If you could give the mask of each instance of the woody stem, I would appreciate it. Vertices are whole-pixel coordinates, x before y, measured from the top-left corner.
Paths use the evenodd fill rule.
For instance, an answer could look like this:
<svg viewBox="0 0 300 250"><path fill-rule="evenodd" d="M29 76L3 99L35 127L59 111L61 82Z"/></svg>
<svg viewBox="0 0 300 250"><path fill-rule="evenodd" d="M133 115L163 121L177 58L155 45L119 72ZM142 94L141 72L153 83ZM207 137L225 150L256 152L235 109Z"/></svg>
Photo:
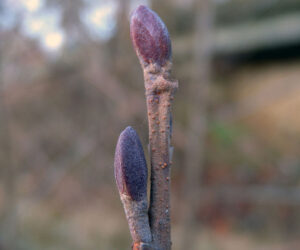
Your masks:
<svg viewBox="0 0 300 250"><path fill-rule="evenodd" d="M160 68L153 71L153 67L147 66L144 71L148 115L149 131L149 146L151 166L151 188L149 216L152 237L154 249L165 250L171 249L170 224L170 177L171 155L171 145L170 145L172 129L171 105L174 94L177 88L177 82L170 79L169 72L165 67Z"/></svg>

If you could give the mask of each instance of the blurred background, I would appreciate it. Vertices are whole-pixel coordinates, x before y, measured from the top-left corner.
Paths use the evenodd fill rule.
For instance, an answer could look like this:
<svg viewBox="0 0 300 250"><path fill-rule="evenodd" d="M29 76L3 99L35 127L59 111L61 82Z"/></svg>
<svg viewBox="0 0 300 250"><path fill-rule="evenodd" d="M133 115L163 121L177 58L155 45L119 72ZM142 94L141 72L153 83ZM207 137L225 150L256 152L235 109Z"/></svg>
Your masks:
<svg viewBox="0 0 300 250"><path fill-rule="evenodd" d="M113 176L113 164L114 150L119 133L128 125L133 126L139 134L145 150L147 146L147 122L142 71L129 38L129 13L139 4L149 5L162 17L170 32L173 48L173 76L179 80L180 86L175 99L173 111L174 119L173 143L175 147L172 172L172 227L173 249L226 250L300 250L300 69L300 0L294 0L155 0L149 1L125 0L0 0L0 250L65 250L130 249L131 240L127 224Z"/></svg>

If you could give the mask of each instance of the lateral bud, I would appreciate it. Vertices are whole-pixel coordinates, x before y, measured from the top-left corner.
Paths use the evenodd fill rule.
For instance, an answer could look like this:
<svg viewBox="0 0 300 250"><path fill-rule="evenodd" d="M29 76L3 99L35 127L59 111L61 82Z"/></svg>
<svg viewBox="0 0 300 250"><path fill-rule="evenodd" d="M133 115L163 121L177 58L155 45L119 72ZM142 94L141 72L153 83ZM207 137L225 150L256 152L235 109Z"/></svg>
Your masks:
<svg viewBox="0 0 300 250"><path fill-rule="evenodd" d="M133 200L137 201L141 200L147 196L147 178L148 174L146 162L143 149L141 143L137 134L133 128L129 126L120 134L116 148L114 165L116 182L120 193L129 196Z"/></svg>
<svg viewBox="0 0 300 250"><path fill-rule="evenodd" d="M149 223L148 213L147 190L147 167L143 149L141 143L137 134L132 127L128 127L120 134L116 148L114 164L115 177L121 200L123 204L125 212L128 222L132 238L134 243L139 243L141 242L150 243L152 239Z"/></svg>

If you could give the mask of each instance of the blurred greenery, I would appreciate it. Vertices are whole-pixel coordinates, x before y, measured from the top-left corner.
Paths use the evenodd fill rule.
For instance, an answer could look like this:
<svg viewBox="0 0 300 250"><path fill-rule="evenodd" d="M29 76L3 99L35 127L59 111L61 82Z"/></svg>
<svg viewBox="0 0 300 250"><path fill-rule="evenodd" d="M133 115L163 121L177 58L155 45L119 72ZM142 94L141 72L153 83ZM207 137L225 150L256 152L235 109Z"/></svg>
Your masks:
<svg viewBox="0 0 300 250"><path fill-rule="evenodd" d="M300 218L297 212L300 205L300 160L299 156L300 140L300 98L299 77L300 39L299 20L300 2L296 0L223 0L153 1L33 0L0 1L0 218L0 250L55 249L130 249L131 241L123 209L114 183L113 170L114 147L120 132L129 124L136 129L147 153L147 120L142 71L131 44L129 33L129 12L139 4L148 4L163 18L170 32L173 49L173 76L179 80L179 89L174 101L173 138L174 149L172 176L172 234L174 250L186 244L186 226L192 228L194 240L189 249L248 250L282 250L299 249ZM193 214L193 225L188 224L184 215L187 211ZM193 175L192 183L187 182L189 173ZM191 194L192 203L188 203L187 192Z"/></svg>

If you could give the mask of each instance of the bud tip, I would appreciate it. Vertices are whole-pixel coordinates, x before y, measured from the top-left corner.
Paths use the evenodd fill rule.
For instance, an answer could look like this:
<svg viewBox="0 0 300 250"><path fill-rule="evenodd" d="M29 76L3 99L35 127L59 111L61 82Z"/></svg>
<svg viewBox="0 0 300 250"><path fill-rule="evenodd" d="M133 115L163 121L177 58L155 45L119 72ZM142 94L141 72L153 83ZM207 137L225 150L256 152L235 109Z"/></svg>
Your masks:
<svg viewBox="0 0 300 250"><path fill-rule="evenodd" d="M163 22L157 14L146 6L141 5L133 11L131 16L130 27L130 33L133 44L137 54L142 64L156 63L160 66L164 66L167 61L171 59L171 43L169 35L167 28Z"/></svg>

